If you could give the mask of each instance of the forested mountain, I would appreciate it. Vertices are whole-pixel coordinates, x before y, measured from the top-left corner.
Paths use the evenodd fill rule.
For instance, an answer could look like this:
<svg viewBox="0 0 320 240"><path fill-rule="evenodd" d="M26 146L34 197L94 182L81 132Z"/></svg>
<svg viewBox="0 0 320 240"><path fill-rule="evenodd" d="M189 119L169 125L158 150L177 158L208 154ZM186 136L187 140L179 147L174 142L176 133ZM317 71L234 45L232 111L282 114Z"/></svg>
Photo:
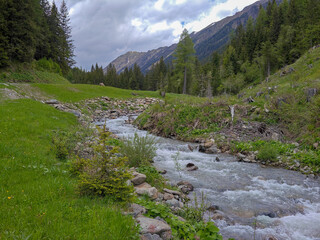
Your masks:
<svg viewBox="0 0 320 240"><path fill-rule="evenodd" d="M208 59L213 51L221 50L226 45L230 38L230 33L240 25L245 25L245 24L249 17L256 18L259 12L259 5L266 7L268 0L260 0L232 16L223 19L208 26L199 32L190 34L193 41L196 52L196 55L200 61ZM151 69L152 64L157 63L162 56L166 63L172 61L172 55L176 48L177 44L174 44L168 47L163 47L145 52L129 52L120 56L110 63L116 67L118 73L122 72L126 67L130 69L136 63L144 73ZM281 0L277 0L277 2L281 2ZM106 68L103 70L106 72Z"/></svg>
<svg viewBox="0 0 320 240"><path fill-rule="evenodd" d="M34 60L45 59L51 59L59 65L65 75L74 63L73 54L74 47L71 37L70 20L65 0L63 0L59 10L55 3L49 3L48 0L0 0L0 68L6 67L13 63L29 63Z"/></svg>
<svg viewBox="0 0 320 240"><path fill-rule="evenodd" d="M235 94L248 85L257 84L266 79L271 74L280 68L292 63L313 46L320 43L320 1L306 0L285 0L279 4L276 0L271 0L264 8L261 4L256 20L250 16L245 25L240 23L231 36L230 40L221 52L206 52L211 57L203 64L192 50L188 53L194 56L193 61L186 64L183 57L179 57L178 48L172 53L173 61L166 63L165 57L161 57L156 63L152 65L147 73L143 75L143 71L136 62L132 68L125 67L119 75L114 64L109 64L107 68L107 75L103 76L101 67L92 67L93 73L88 73L79 69L74 69L73 74L81 73L85 75L81 83L97 83L97 77L92 77L92 74L100 75L99 81L112 86L130 89L157 90L178 93L184 93L201 96L211 96L223 93ZM184 32L181 36L180 41L177 46L183 44L184 40L193 36ZM182 45L182 49L196 49L196 44L191 42L193 46ZM94 82L89 78L95 78Z"/></svg>

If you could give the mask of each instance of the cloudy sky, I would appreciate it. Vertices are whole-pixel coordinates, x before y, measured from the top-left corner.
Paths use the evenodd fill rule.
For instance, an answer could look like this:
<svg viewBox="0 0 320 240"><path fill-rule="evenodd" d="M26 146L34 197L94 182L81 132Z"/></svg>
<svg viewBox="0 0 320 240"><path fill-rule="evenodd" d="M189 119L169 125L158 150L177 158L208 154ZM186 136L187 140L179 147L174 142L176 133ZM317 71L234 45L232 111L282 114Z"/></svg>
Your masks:
<svg viewBox="0 0 320 240"><path fill-rule="evenodd" d="M183 28L186 28L189 32L198 31L212 23L243 9L246 6L258 0L66 0L70 13L73 39L76 48L75 50L77 65L78 66L89 70L92 64L98 63L104 67L117 57L129 51L145 51L172 44L178 41ZM55 0L57 5L60 5L61 0Z"/></svg>

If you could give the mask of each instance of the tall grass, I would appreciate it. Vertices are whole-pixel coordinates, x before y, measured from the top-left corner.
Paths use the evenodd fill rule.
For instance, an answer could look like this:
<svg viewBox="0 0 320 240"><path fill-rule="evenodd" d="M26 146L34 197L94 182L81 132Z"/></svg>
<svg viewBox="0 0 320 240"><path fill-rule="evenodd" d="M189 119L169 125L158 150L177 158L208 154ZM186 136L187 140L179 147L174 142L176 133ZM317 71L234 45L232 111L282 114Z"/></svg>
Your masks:
<svg viewBox="0 0 320 240"><path fill-rule="evenodd" d="M155 138L147 135L148 136L140 137L136 132L133 138L128 138L123 140L123 144L121 146L121 151L124 155L128 157L128 163L130 167L148 166L153 160L153 159L156 155L156 142Z"/></svg>
<svg viewBox="0 0 320 240"><path fill-rule="evenodd" d="M67 131L77 126L76 117L71 114L60 112L49 106L30 100L19 100L0 103L0 213L0 239L126 239L135 238L137 233L133 219L122 215L120 210L111 202L106 199L95 199L84 197L79 197L75 189L76 179L72 178L68 170L68 163L57 159L55 153L52 149L52 142L53 130Z"/></svg>

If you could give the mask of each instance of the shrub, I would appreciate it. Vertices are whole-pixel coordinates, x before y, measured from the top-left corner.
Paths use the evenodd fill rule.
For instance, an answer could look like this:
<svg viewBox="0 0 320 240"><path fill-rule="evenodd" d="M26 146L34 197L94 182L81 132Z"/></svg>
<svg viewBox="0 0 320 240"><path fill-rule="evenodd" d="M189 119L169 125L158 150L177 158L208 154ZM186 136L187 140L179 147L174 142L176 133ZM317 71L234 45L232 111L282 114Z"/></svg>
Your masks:
<svg viewBox="0 0 320 240"><path fill-rule="evenodd" d="M134 137L131 139L124 139L123 143L121 146L121 153L128 157L128 163L130 167L135 167L151 165L150 164L156 155L156 141L154 137L147 136L143 137L139 137L137 133L135 133Z"/></svg>
<svg viewBox="0 0 320 240"><path fill-rule="evenodd" d="M119 156L119 147L114 147L107 151L107 143L110 139L111 133L100 130L100 139L97 146L94 147L95 151L95 156L91 159L79 159L73 163L75 172L79 171L79 182L78 186L81 194L85 195L104 196L108 196L116 200L129 201L132 199L133 187L126 183L131 179L131 175L128 171L127 162L127 158Z"/></svg>
<svg viewBox="0 0 320 240"><path fill-rule="evenodd" d="M35 62L35 67L37 70L41 70L48 71L54 73L56 73L62 76L62 71L59 65L51 59L50 59L43 58Z"/></svg>
<svg viewBox="0 0 320 240"><path fill-rule="evenodd" d="M276 160L278 155L278 151L277 150L274 146L270 144L266 144L260 149L258 154L257 157L259 160L268 161L266 160L272 161Z"/></svg>

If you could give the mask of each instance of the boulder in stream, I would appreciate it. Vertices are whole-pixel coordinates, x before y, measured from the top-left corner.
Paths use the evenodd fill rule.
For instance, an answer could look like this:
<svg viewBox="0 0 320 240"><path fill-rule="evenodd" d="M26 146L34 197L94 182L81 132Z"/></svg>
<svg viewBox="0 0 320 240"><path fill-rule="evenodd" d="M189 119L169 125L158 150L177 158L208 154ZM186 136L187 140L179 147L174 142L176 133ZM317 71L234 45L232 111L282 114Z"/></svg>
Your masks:
<svg viewBox="0 0 320 240"><path fill-rule="evenodd" d="M193 171L198 170L198 168L195 164L191 163L189 163L186 165L187 171Z"/></svg>

